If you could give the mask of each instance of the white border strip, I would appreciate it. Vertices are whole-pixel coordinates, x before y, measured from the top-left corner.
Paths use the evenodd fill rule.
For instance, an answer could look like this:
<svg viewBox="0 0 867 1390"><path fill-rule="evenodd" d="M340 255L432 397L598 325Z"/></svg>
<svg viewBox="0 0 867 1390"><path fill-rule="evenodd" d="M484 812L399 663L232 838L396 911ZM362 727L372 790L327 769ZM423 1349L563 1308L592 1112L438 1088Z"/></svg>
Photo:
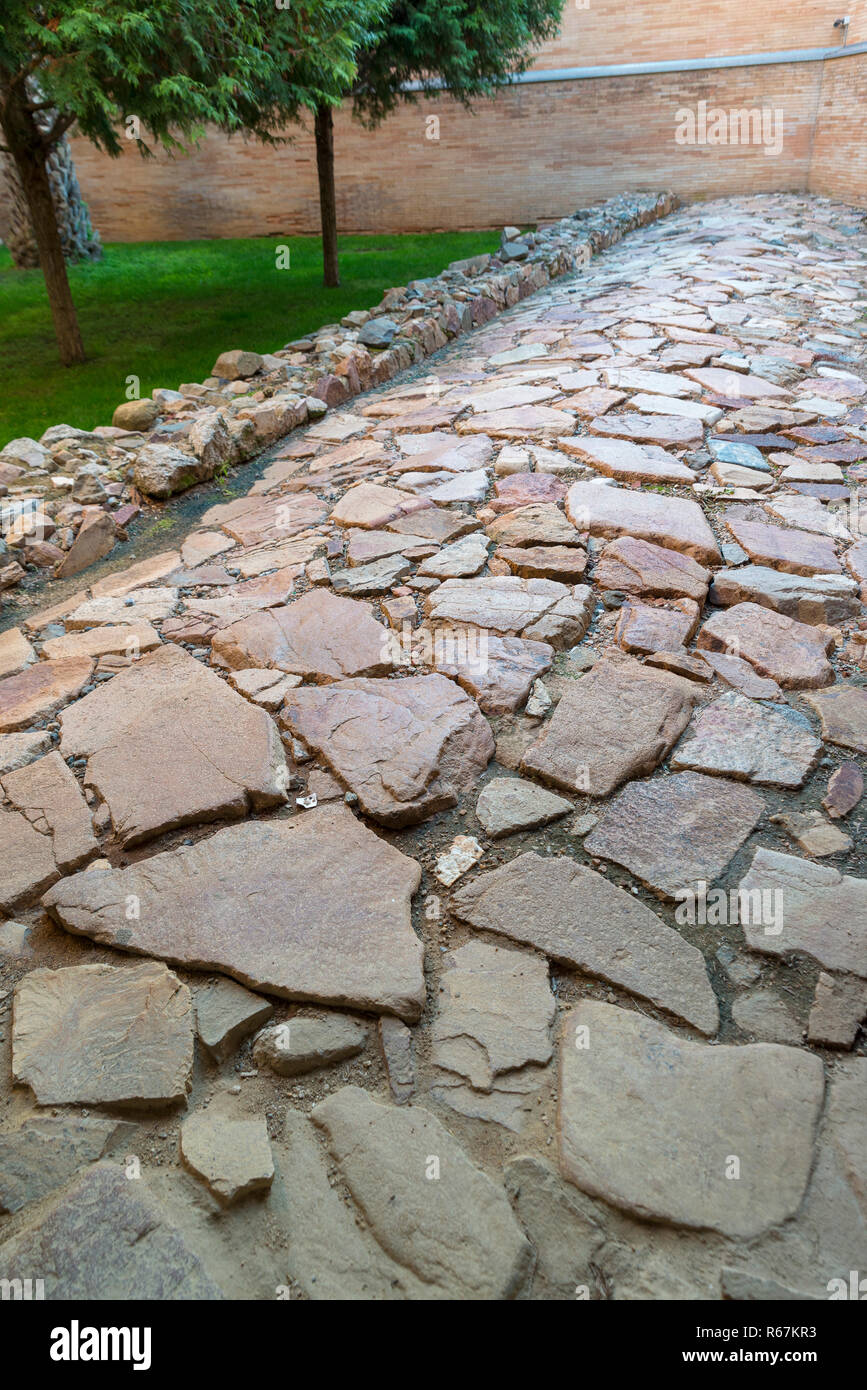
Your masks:
<svg viewBox="0 0 867 1390"><path fill-rule="evenodd" d="M754 66L815 62L867 53L867 41L843 47L780 51L767 53L627 64L550 69L534 69L512 76L507 85L570 81L679 72L702 71ZM404 89L410 91L423 91L423 84L414 81L404 84ZM443 89L445 84L433 83L434 88Z"/></svg>

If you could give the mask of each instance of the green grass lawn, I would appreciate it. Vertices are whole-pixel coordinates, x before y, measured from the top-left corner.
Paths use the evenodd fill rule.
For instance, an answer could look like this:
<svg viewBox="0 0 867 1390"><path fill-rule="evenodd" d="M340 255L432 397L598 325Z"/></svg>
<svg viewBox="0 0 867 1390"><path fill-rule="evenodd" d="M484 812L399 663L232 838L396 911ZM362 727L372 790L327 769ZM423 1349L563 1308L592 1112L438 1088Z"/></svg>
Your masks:
<svg viewBox="0 0 867 1390"><path fill-rule="evenodd" d="M71 369L60 366L41 272L15 270L7 251L0 247L0 351L4 364L0 394L0 447L13 437L38 436L50 425L62 422L86 429L110 422L114 408L125 399L127 376L138 376L141 394L206 378L219 351L237 347L269 352L351 311L376 305L387 288L440 272L450 261L494 249L498 239L493 231L384 236L348 236L340 238L341 287L327 291L322 284L320 239L307 237L107 245L102 262L71 268L70 275L88 361ZM276 269L276 247L290 246L291 269Z"/></svg>

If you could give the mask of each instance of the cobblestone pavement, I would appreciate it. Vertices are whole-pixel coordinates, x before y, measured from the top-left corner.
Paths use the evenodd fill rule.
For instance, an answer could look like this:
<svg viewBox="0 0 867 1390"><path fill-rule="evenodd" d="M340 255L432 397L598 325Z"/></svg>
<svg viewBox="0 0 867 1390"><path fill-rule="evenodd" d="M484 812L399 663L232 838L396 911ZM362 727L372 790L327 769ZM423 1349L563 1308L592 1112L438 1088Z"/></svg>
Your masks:
<svg viewBox="0 0 867 1390"><path fill-rule="evenodd" d="M867 914L862 791L867 742L867 508L860 504L867 481L867 233L853 210L806 197L768 196L696 205L642 230L429 361L425 376L355 400L289 441L247 494L214 506L178 548L110 574L0 638L0 1256L0 1279L44 1276L47 1297L399 1299L821 1299L867 1261Z"/></svg>

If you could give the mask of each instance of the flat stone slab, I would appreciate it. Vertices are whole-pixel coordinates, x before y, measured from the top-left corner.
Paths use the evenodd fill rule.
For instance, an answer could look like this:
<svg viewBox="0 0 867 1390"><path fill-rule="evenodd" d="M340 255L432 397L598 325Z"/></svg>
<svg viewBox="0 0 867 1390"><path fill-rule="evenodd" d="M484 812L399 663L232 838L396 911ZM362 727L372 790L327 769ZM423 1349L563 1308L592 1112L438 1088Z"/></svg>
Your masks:
<svg viewBox="0 0 867 1390"><path fill-rule="evenodd" d="M664 482L694 484L696 476L692 470L656 444L629 442L633 439L659 438L662 432L630 433L625 424L637 417L623 416L624 426L620 429L600 427L609 425L609 421L597 421L592 423L600 428L600 433L623 434L627 438L597 438L587 435L560 440L560 447L603 474L624 481ZM701 438L701 427L695 427L696 437Z"/></svg>
<svg viewBox="0 0 867 1390"><path fill-rule="evenodd" d="M339 803L287 820L258 821L221 830L208 839L163 853L123 869L92 869L59 882L43 899L48 912L69 931L129 951L156 956L193 969L218 970L255 989L296 1000L393 1013L413 1021L425 999L421 944L410 926L410 901L422 875L418 865L371 832ZM139 901L139 917L128 921L126 907L131 895Z"/></svg>
<svg viewBox="0 0 867 1390"><path fill-rule="evenodd" d="M586 633L596 603L588 585L577 585L571 588L547 579L524 579L511 575L482 578L446 580L425 599L425 608L432 626L451 624L484 628L499 634L549 642L558 649L577 644Z"/></svg>
<svg viewBox="0 0 867 1390"><path fill-rule="evenodd" d="M79 658L94 658L106 655L123 655L133 659L161 645L161 637L148 621L99 626L86 630L74 631L45 641L42 649L43 655L47 660L58 661Z"/></svg>
<svg viewBox="0 0 867 1390"><path fill-rule="evenodd" d="M473 532L445 546L435 555L424 561L418 568L419 575L432 576L444 579L471 576L477 574L486 564L488 556L489 540L482 532Z"/></svg>
<svg viewBox="0 0 867 1390"><path fill-rule="evenodd" d="M12 628L0 634L0 679L18 673L37 660L37 653L20 628Z"/></svg>
<svg viewBox="0 0 867 1390"><path fill-rule="evenodd" d="M846 875L836 868L764 848L758 848L749 870L740 883L740 891L763 906L761 912L741 910L744 932L750 949L772 956L783 956L791 952L800 952L814 959L825 969L867 978L867 879Z"/></svg>
<svg viewBox="0 0 867 1390"><path fill-rule="evenodd" d="M503 512L525 506L560 502L565 497L567 489L565 484L554 475L536 472L519 472L495 480L495 496L488 505L495 512Z"/></svg>
<svg viewBox="0 0 867 1390"><path fill-rule="evenodd" d="M672 397L678 398L700 394L697 386L686 375L633 368L611 368L604 371L604 375L609 386L644 392L666 394Z"/></svg>
<svg viewBox="0 0 867 1390"><path fill-rule="evenodd" d="M823 737L826 741L862 754L867 754L867 688L847 682L828 690L807 694L803 698L820 717Z"/></svg>
<svg viewBox="0 0 867 1390"><path fill-rule="evenodd" d="M373 562L367 565L344 569L334 572L331 577L331 583L335 593L348 598L385 594L409 575L412 569L411 562L402 555L394 555Z"/></svg>
<svg viewBox="0 0 867 1390"><path fill-rule="evenodd" d="M624 650L635 653L682 652L696 623L696 613L683 612L674 607L653 606L633 600L622 605L615 628L615 640Z"/></svg>
<svg viewBox="0 0 867 1390"><path fill-rule="evenodd" d="M44 1277L46 1299L84 1303L93 1300L196 1301L220 1299L223 1293L147 1191L145 1181L130 1181L121 1167L115 1164L97 1164L33 1223L0 1245L0 1266L6 1279Z"/></svg>
<svg viewBox="0 0 867 1390"><path fill-rule="evenodd" d="M606 808L597 826L583 843L588 853L611 860L626 868L642 882L665 898L682 898L690 893L700 895L700 883L710 884L718 878L756 826L765 809L764 799L755 791L742 785L690 771L662 778L630 783Z"/></svg>
<svg viewBox="0 0 867 1390"><path fill-rule="evenodd" d="M394 828L417 823L438 811L455 805L459 794L474 783L495 751L490 727L473 700L445 676L434 674L393 681L355 680L338 682L323 688L304 688L291 692L280 718L293 733L322 755L335 775L357 795L362 810L380 823Z"/></svg>
<svg viewBox="0 0 867 1390"><path fill-rule="evenodd" d="M608 543L601 552L593 574L594 583L603 590L616 590L648 597L688 597L703 605L711 577L709 572L688 555L630 536L623 536Z"/></svg>
<svg viewBox="0 0 867 1390"><path fill-rule="evenodd" d="M409 516L432 505L426 499L410 496L396 489L373 483L363 482L348 490L330 514L331 520L341 526L374 529L382 527L402 516Z"/></svg>
<svg viewBox="0 0 867 1390"><path fill-rule="evenodd" d="M613 436L640 443L681 448L700 443L703 438L703 426L701 420L677 414L670 415L655 413L643 415L636 408L627 414L613 415L590 421L587 428L593 433L609 437Z"/></svg>
<svg viewBox="0 0 867 1390"><path fill-rule="evenodd" d="M12 1032L12 1073L15 1083L30 1085L39 1104L118 1104L151 1105L168 1104L184 1099L190 1088L193 1059L193 1015L190 991L163 965L152 961L123 968L101 965L82 965L59 970L31 970L16 988ZM66 881L72 885L87 873Z"/></svg>
<svg viewBox="0 0 867 1390"><path fill-rule="evenodd" d="M666 924L644 903L568 856L556 857L527 852L500 868L481 875L452 896L452 913L478 930L490 931L534 948L562 964L622 988L688 1022L705 1034L714 1035L718 1026L718 1008L701 952Z"/></svg>
<svg viewBox="0 0 867 1390"><path fill-rule="evenodd" d="M326 681L358 676L385 676L393 669L389 631L373 617L370 604L337 596L324 589L312 589L289 605L265 609L219 631L212 640L212 650L234 669L256 666L272 668L316 681Z"/></svg>
<svg viewBox="0 0 867 1390"><path fill-rule="evenodd" d="M551 668L555 649L548 643L486 633L484 644L472 640L474 633L461 641L457 633L452 644L435 643L435 666L437 671L452 678L473 697L485 715L511 713L525 702L536 679Z"/></svg>
<svg viewBox="0 0 867 1390"><path fill-rule="evenodd" d="M472 1163L459 1144L432 1113L417 1106L379 1105L361 1088L347 1086L318 1104L311 1118L327 1135L328 1147L368 1228L391 1258L423 1280L429 1298L486 1300L514 1298L522 1288L533 1264L532 1250L513 1214L505 1191ZM439 1180L425 1181L432 1155L438 1159Z"/></svg>
<svg viewBox="0 0 867 1390"><path fill-rule="evenodd" d="M357 1055L364 1049L367 1039L367 1030L355 1021L338 1014L327 1016L294 1015L289 1021L264 1029L254 1041L253 1056L256 1064L284 1076L305 1073Z"/></svg>
<svg viewBox="0 0 867 1390"><path fill-rule="evenodd" d="M842 573L842 567L836 556L832 541L809 532L741 520L727 520L728 529L756 565L768 565L789 573L807 575Z"/></svg>
<svg viewBox="0 0 867 1390"><path fill-rule="evenodd" d="M250 809L262 810L284 803L287 771L278 731L265 711L253 706L216 675L175 644L167 644L137 662L63 712L60 751L64 757L88 758L85 784L94 788L108 805L115 830L126 845L139 844L168 829L224 817L243 817Z"/></svg>
<svg viewBox="0 0 867 1390"><path fill-rule="evenodd" d="M571 433L575 427L572 414L543 405L530 405L477 414L458 422L455 427L458 435L482 433L495 438L511 438L518 439L555 436Z"/></svg>
<svg viewBox="0 0 867 1390"><path fill-rule="evenodd" d="M521 830L532 829L560 818L574 809L572 803L527 780L501 777L488 782L480 794L475 809L476 817L492 839Z"/></svg>
<svg viewBox="0 0 867 1390"><path fill-rule="evenodd" d="M755 603L808 624L836 624L860 615L859 584L842 575L830 574L802 576L759 565L750 565L715 572L710 598L712 603L725 607L744 602Z"/></svg>
<svg viewBox="0 0 867 1390"><path fill-rule="evenodd" d="M715 1046L689 1041L652 1019L598 1001L583 1000L565 1015L561 1037L560 1162L563 1175L584 1191L645 1220L662 1221L689 1228L714 1230L733 1237L753 1237L796 1214L808 1183L824 1089L822 1060L802 1050L764 1043L744 1046ZM739 1179L731 1180L732 1156L739 1160Z"/></svg>
<svg viewBox="0 0 867 1390"><path fill-rule="evenodd" d="M833 684L836 675L827 657L834 639L816 627L805 624L752 602L742 602L713 615L705 622L698 635L697 648L740 658L750 663L760 675L775 681L782 689L814 689Z"/></svg>
<svg viewBox="0 0 867 1390"><path fill-rule="evenodd" d="M408 516L401 516L388 523L387 529L401 536L411 536L414 540L421 537L437 543L445 543L467 533L481 528L481 523L475 517L445 508L432 506L421 512L415 512Z"/></svg>
<svg viewBox="0 0 867 1390"><path fill-rule="evenodd" d="M51 734L47 731L36 731L5 734L0 735L0 774L4 774L26 765L51 750L52 745Z"/></svg>
<svg viewBox="0 0 867 1390"><path fill-rule="evenodd" d="M582 537L558 507L552 503L535 503L512 510L492 521L486 528L488 536L502 545L522 546L553 545L578 546Z"/></svg>
<svg viewBox="0 0 867 1390"><path fill-rule="evenodd" d="M78 657L57 661L40 661L21 672L0 681L0 733L20 730L39 720L47 718L80 693L82 687L88 683L93 669L93 661L88 657Z"/></svg>
<svg viewBox="0 0 867 1390"><path fill-rule="evenodd" d="M254 1193L267 1192L271 1187L275 1172L265 1119L232 1119L209 1110L196 1113L185 1121L180 1131L180 1156L185 1166L202 1181L222 1205L228 1206Z"/></svg>
<svg viewBox="0 0 867 1390"><path fill-rule="evenodd" d="M591 482L580 482L572 485L566 497L566 514L579 531L589 531L591 535L612 539L619 536L632 536L689 555L700 564L713 565L721 563L721 556L711 529L698 503L688 499L611 487Z"/></svg>
<svg viewBox="0 0 867 1390"><path fill-rule="evenodd" d="M684 374L691 380L698 383L707 390L718 395L743 400L768 399L772 397L787 398L791 396L791 392L771 381L749 373L736 372L723 368L689 368Z"/></svg>
<svg viewBox="0 0 867 1390"><path fill-rule="evenodd" d="M532 545L525 547L500 547L497 551L497 559L505 561L514 574L522 578L542 578L573 585L582 578L587 564L587 554L582 548L563 545Z"/></svg>
<svg viewBox="0 0 867 1390"><path fill-rule="evenodd" d="M66 1183L80 1169L98 1160L129 1127L126 1123L100 1117L86 1117L68 1113L55 1116L39 1115L25 1120L17 1129L0 1132L0 1212L14 1213L31 1202L41 1199Z"/></svg>
<svg viewBox="0 0 867 1390"><path fill-rule="evenodd" d="M665 757L687 725L697 694L693 683L626 658L602 660L569 687L536 742L525 752L520 769L566 791L580 791L594 797L606 796L625 780L651 771Z"/></svg>
<svg viewBox="0 0 867 1390"><path fill-rule="evenodd" d="M252 495L213 507L199 519L206 525L219 525L226 534L245 547L257 546L269 542L289 540L325 519L328 507L314 493L293 493L280 497L263 499Z"/></svg>
<svg viewBox="0 0 867 1390"><path fill-rule="evenodd" d="M743 780L762 785L794 788L802 786L809 774L817 765L822 753L822 742L814 736L809 722L803 715L783 704L776 708L769 708L732 691L700 710L673 753L669 764L673 771L691 770Z"/></svg>

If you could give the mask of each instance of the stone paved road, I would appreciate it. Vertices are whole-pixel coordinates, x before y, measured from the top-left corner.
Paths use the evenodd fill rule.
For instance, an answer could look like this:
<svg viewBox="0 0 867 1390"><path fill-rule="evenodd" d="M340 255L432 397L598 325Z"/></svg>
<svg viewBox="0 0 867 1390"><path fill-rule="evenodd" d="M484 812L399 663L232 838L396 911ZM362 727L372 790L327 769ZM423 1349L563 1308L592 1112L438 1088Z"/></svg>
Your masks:
<svg viewBox="0 0 867 1390"><path fill-rule="evenodd" d="M867 895L861 798L867 743L867 520L858 511L867 481L867 237L851 209L777 195L696 206L631 236L576 277L539 292L428 365L430 373L334 412L288 444L247 495L215 506L181 547L99 581L0 641L0 1213L0 1278L50 1271L48 1297L307 1298L826 1298L828 1281L867 1265Z"/></svg>

